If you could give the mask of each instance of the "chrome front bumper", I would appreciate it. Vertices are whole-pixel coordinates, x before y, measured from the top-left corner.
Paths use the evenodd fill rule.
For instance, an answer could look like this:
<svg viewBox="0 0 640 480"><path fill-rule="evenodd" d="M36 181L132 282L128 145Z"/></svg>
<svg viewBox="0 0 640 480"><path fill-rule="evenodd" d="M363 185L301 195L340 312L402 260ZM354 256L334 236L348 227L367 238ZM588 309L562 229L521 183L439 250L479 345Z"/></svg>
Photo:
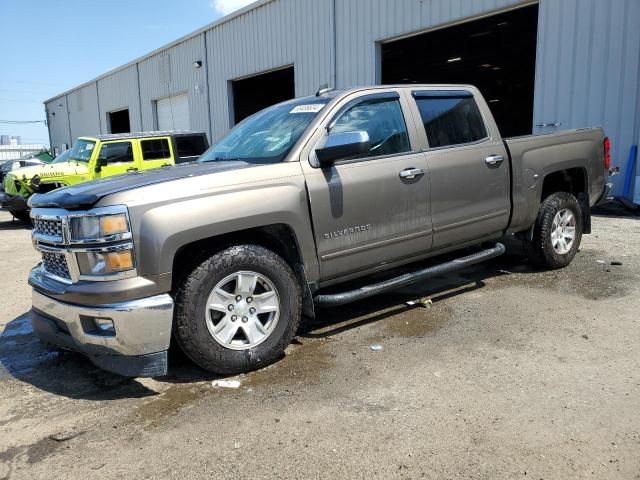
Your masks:
<svg viewBox="0 0 640 480"><path fill-rule="evenodd" d="M166 294L120 303L96 306L82 306L67 304L50 298L34 289L32 296L32 320L34 333L44 341L85 354L99 367L126 376L159 376L167 373L167 352L170 342L173 317L173 300ZM97 328L96 320L103 322L111 320L114 330L106 331Z"/></svg>

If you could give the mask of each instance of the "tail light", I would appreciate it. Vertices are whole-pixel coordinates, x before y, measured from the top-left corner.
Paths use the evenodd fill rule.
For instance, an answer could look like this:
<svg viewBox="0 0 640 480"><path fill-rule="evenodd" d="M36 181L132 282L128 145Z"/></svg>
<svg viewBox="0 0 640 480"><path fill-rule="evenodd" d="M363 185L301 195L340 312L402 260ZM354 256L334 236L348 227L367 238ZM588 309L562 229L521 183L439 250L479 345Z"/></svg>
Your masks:
<svg viewBox="0 0 640 480"><path fill-rule="evenodd" d="M606 136L603 142L604 148L604 167L608 170L611 166L611 152L610 154L611 144L610 139Z"/></svg>

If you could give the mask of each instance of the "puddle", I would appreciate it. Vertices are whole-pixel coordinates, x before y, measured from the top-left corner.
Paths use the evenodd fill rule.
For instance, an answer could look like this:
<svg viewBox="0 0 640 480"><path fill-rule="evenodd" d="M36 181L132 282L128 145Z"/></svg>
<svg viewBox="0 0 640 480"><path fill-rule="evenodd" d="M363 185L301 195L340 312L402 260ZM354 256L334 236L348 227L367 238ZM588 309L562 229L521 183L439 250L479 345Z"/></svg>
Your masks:
<svg viewBox="0 0 640 480"><path fill-rule="evenodd" d="M635 284L636 274L625 264L618 266L610 265L611 259L602 252L590 250L584 250L578 253L571 265L563 269L540 271L533 271L531 265L525 262L503 266L512 274L500 276L494 284L502 286L506 284L553 290L555 292L577 295L590 300L599 300L611 298L620 298L626 296L630 293L630 286ZM598 263L599 260L606 263Z"/></svg>

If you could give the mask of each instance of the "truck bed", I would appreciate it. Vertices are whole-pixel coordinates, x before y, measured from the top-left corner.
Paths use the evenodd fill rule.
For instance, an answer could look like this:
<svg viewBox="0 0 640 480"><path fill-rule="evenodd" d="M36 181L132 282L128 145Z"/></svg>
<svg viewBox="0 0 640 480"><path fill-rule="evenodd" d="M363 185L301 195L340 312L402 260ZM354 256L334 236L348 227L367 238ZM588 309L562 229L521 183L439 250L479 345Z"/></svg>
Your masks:
<svg viewBox="0 0 640 480"><path fill-rule="evenodd" d="M585 183L579 187L587 189L589 206L593 206L602 196L606 185L606 171L604 165L604 153L603 144L605 136L602 128L585 128L547 134L523 136L503 139L510 156L512 179L512 214L508 233L520 232L529 228L535 220L546 183L552 181L549 174L561 170L576 173Z"/></svg>

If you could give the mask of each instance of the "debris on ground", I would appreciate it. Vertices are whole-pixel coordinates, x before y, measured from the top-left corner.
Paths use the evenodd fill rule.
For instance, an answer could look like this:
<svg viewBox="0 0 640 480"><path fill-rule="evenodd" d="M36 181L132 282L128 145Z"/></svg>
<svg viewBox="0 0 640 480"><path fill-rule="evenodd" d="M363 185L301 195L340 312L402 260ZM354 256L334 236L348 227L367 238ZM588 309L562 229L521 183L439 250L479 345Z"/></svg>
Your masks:
<svg viewBox="0 0 640 480"><path fill-rule="evenodd" d="M587 339L587 340L589 339L588 335L584 334L582 336L583 339Z"/></svg>
<svg viewBox="0 0 640 480"><path fill-rule="evenodd" d="M622 264L622 262L620 261L611 261L611 263L609 263L613 266L621 266Z"/></svg>
<svg viewBox="0 0 640 480"><path fill-rule="evenodd" d="M431 308L431 307L433 303L431 299L427 297L425 297L420 299L407 301L405 305L413 306L415 305L420 306L424 308Z"/></svg>
<svg viewBox="0 0 640 480"><path fill-rule="evenodd" d="M383 350L384 347L382 345L378 344L373 344L372 346L371 344L369 348L373 351L379 351Z"/></svg>
<svg viewBox="0 0 640 480"><path fill-rule="evenodd" d="M238 389L241 385L241 382L237 380L216 380L212 382L212 386L215 387Z"/></svg>
<svg viewBox="0 0 640 480"><path fill-rule="evenodd" d="M62 432L50 435L49 435L48 439L58 442L62 442L70 440L85 433L84 431L71 431L67 432Z"/></svg>

